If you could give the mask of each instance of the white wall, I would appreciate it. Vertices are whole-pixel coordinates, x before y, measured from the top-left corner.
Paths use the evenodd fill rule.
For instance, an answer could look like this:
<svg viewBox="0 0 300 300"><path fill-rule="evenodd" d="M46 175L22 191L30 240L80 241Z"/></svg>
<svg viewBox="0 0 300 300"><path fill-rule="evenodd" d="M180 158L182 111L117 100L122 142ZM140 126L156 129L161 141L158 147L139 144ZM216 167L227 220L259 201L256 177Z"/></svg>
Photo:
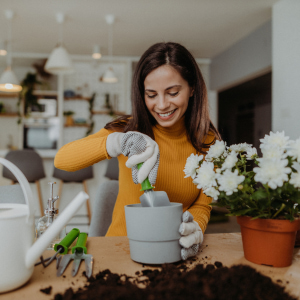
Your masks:
<svg viewBox="0 0 300 300"><path fill-rule="evenodd" d="M210 90L220 90L231 85L233 85L254 77L255 74L261 74L270 68L272 63L271 52L272 43L271 42L271 34L272 30L271 25L271 21L269 21L246 37L228 49L212 59L210 73Z"/></svg>
<svg viewBox="0 0 300 300"><path fill-rule="evenodd" d="M284 130L287 135L294 139L299 138L300 134L300 121L299 117L300 111L300 28L300 0L283 0L275 4L273 8L273 17L272 21L273 31L273 68L272 91L273 95L272 116L272 130L276 132Z"/></svg>

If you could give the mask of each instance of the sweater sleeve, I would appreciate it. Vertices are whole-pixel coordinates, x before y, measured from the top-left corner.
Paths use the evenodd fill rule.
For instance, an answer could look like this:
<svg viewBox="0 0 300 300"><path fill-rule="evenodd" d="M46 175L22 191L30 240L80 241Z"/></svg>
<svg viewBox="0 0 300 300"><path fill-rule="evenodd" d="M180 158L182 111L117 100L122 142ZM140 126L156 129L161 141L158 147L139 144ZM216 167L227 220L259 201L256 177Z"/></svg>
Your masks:
<svg viewBox="0 0 300 300"><path fill-rule="evenodd" d="M188 211L193 215L194 219L199 225L202 230L203 234L205 232L208 222L210 218L210 213L212 208L209 204L212 202L212 198L205 195L201 189L198 197L194 203L188 208Z"/></svg>
<svg viewBox="0 0 300 300"><path fill-rule="evenodd" d="M106 141L107 137L111 132L105 129L102 129L96 133L89 136L69 143L63 146L57 153L54 160L54 164L56 168L71 172L79 170L85 168L98 162L102 160L111 158L108 154L106 150Z"/></svg>

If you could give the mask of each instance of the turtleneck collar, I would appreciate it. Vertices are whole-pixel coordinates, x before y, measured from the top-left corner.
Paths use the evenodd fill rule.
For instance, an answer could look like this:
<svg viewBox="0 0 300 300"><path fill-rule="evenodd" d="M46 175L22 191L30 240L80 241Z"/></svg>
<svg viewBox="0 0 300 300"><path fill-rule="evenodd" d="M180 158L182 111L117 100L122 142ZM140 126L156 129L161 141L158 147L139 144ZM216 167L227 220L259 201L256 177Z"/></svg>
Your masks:
<svg viewBox="0 0 300 300"><path fill-rule="evenodd" d="M183 116L180 120L172 126L170 127L164 127L158 124L157 124L153 127L157 129L157 131L158 131L168 135L168 136L173 137L180 137L186 133L185 122L184 124L185 118L185 116Z"/></svg>

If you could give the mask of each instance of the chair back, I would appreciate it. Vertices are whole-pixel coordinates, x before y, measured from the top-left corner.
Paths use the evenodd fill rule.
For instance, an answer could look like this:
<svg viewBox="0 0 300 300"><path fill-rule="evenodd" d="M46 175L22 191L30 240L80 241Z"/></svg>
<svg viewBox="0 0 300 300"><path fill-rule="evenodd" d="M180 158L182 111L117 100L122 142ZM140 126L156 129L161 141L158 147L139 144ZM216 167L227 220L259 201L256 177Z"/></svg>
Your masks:
<svg viewBox="0 0 300 300"><path fill-rule="evenodd" d="M115 157L114 157L109 160L108 161L106 172L104 176L112 180L119 180L119 166L118 159Z"/></svg>
<svg viewBox="0 0 300 300"><path fill-rule="evenodd" d="M54 166L53 177L61 180L64 182L82 182L88 179L92 179L94 176L93 171L93 167L91 166L88 167L77 171L71 172L65 171L58 169L55 167Z"/></svg>
<svg viewBox="0 0 300 300"><path fill-rule="evenodd" d="M112 221L112 215L115 203L118 195L119 189L119 181L115 180L109 180L111 181L106 181L101 184L100 185L97 191L96 199L94 202L92 216L89 231L89 237L100 236L105 236L106 233Z"/></svg>
<svg viewBox="0 0 300 300"><path fill-rule="evenodd" d="M25 176L28 182L34 182L41 179L46 177L45 175L42 158L40 156L36 151L32 150L14 150L8 152L4 158L16 165L21 171ZM3 167L3 177L11 180L17 182L16 177L5 167Z"/></svg>
<svg viewBox="0 0 300 300"><path fill-rule="evenodd" d="M14 184L16 185L0 186L0 203L11 203L26 204L24 194L20 185L18 184Z"/></svg>

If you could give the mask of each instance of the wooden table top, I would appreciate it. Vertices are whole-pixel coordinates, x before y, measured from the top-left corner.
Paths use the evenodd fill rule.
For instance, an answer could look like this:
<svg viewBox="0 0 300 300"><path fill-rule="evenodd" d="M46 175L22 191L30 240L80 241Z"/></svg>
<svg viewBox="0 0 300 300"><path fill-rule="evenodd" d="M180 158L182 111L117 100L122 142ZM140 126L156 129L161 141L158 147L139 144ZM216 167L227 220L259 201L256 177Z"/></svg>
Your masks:
<svg viewBox="0 0 300 300"><path fill-rule="evenodd" d="M224 233L222 234L209 234L205 235L203 244L197 256L197 259L190 267L198 263L213 264L217 261L222 262L224 266L230 266L238 264L248 265L254 268L263 274L270 277L274 282L281 281L280 284L286 287L286 291L300 299L300 248L294 249L294 256L292 266L284 268L276 268L254 264L248 261L244 258L241 237L240 233ZM71 263L64 273L65 277L56 277L56 269L55 262L45 268L41 265L35 267L32 277L25 285L13 291L5 293L0 295L1 300L41 299L53 300L55 293L62 293L71 286L75 290L86 285L86 279L82 274L84 270L84 263L81 264L78 274L74 277L71 276ZM149 266L144 266L131 260L130 255L129 242L127 237L92 237L87 240L88 254L92 254L94 258L94 264L93 275L108 268L113 273L125 274L134 276L136 272L145 269L149 269ZM52 290L50 295L40 292L40 289L47 288L52 285ZM44 257L48 257L54 253L53 251L44 251Z"/></svg>

